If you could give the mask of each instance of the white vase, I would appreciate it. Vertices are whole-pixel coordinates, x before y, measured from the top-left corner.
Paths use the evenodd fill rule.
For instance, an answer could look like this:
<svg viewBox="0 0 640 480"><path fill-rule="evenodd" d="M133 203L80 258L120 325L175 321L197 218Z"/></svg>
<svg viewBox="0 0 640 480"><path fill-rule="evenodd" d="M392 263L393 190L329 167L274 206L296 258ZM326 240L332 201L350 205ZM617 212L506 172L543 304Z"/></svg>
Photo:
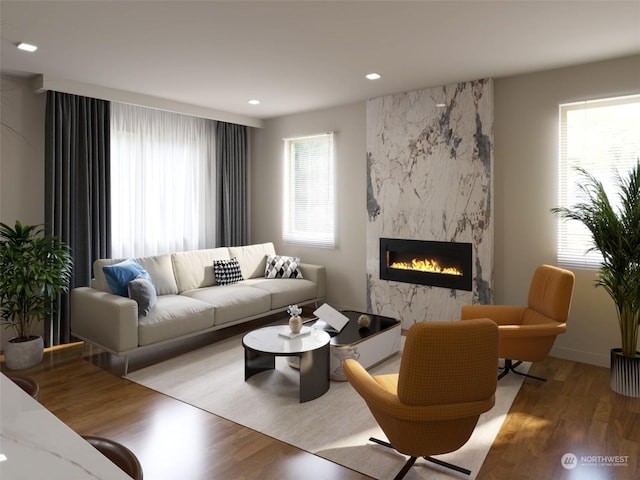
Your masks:
<svg viewBox="0 0 640 480"><path fill-rule="evenodd" d="M291 316L289 320L289 327L292 333L298 333L301 331L302 325L302 321L300 316L298 315L294 315L296 316Z"/></svg>
<svg viewBox="0 0 640 480"><path fill-rule="evenodd" d="M4 349L5 360L5 364L8 369L17 370L26 369L39 364L42 361L44 344L42 336L32 336L28 341L16 341L16 338L9 340Z"/></svg>

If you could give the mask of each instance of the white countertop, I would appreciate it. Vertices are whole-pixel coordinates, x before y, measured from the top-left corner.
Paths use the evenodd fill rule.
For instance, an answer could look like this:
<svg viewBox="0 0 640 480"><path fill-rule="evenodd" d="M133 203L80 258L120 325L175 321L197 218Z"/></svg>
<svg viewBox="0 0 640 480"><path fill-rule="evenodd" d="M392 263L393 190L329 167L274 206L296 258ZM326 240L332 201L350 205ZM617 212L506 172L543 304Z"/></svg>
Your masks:
<svg viewBox="0 0 640 480"><path fill-rule="evenodd" d="M0 379L0 478L4 480L28 480L43 478L73 480L77 479L132 480L125 473L71 429L4 375Z"/></svg>

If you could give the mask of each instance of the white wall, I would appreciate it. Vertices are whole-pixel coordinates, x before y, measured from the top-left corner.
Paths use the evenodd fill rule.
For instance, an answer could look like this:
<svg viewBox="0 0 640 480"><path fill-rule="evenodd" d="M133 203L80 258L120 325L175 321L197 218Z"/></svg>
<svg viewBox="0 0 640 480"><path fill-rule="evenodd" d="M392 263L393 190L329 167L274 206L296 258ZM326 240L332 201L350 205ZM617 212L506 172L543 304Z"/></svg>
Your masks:
<svg viewBox="0 0 640 480"><path fill-rule="evenodd" d="M13 226L18 219L24 224L44 224L44 116L46 96L33 93L31 82L27 79L2 75L0 86L0 140L0 222ZM14 332L3 327L0 331L0 341L3 349L7 340L15 336Z"/></svg>
<svg viewBox="0 0 640 480"><path fill-rule="evenodd" d="M336 308L364 310L366 306L366 274L365 270L366 222L366 194L365 187L366 165L366 137L365 124L366 108L364 102L356 104L284 117L266 121L263 129L255 129L252 136L252 158L251 239L253 243L273 241L278 253L299 256L303 262L322 264L327 268L327 301ZM337 229L337 245L335 249L316 248L286 245L282 241L282 206L283 138L327 132L335 131L338 224Z"/></svg>
<svg viewBox="0 0 640 480"><path fill-rule="evenodd" d="M557 203L558 104L591 99L640 93L640 55L626 58L496 80L494 85L495 111L494 135L495 141L495 264L494 268L496 303L526 303L527 288L533 270L540 263L556 264L556 219L549 212ZM594 288L595 271L575 270L576 282L567 333L558 337L552 351L553 355L608 367L610 348L619 347L620 341L616 314L613 303L603 290Z"/></svg>

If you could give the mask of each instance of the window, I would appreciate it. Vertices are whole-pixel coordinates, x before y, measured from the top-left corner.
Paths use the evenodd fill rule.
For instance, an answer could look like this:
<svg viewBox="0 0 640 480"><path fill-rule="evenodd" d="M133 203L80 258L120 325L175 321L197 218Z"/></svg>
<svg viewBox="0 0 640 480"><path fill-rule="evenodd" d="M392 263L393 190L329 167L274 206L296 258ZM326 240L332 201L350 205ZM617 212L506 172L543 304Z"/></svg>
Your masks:
<svg viewBox="0 0 640 480"><path fill-rule="evenodd" d="M214 228L215 208L213 195L215 182L214 166L215 144L214 122L210 120L113 102L111 106L111 127L112 257L117 258L146 256L211 247L215 245Z"/></svg>
<svg viewBox="0 0 640 480"><path fill-rule="evenodd" d="M616 196L617 174L624 176L630 171L640 157L640 95L591 101L560 105L559 200L560 207L571 207L582 199L578 184L581 179L580 173L575 171L576 166L582 167L601 181L615 206ZM580 222L568 220L559 220L558 229L558 264L565 267L598 268L602 258L599 251L584 253L593 246L590 233Z"/></svg>
<svg viewBox="0 0 640 480"><path fill-rule="evenodd" d="M285 243L329 247L335 247L335 211L334 156L333 133L318 135L284 139L284 182L283 205L283 239Z"/></svg>

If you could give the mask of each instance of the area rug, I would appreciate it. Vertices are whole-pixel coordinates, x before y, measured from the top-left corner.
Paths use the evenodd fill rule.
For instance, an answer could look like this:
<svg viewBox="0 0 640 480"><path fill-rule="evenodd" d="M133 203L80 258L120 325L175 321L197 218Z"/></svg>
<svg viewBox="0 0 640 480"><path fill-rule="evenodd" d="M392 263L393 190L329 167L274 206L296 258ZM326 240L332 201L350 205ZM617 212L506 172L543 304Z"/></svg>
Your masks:
<svg viewBox="0 0 640 480"><path fill-rule="evenodd" d="M374 478L382 480L393 478L402 467L407 457L368 441L371 436L387 440L361 398L347 382L331 382L330 391L317 399L299 404L299 382L298 371L291 368L284 357L276 357L276 370L259 373L244 382L244 357L240 335L193 351L143 369L129 373L127 379L207 411ZM471 470L472 474L468 477L419 459L406 477L406 480L475 478L493 442L522 383L522 378L516 375L508 375L498 382L495 407L481 416L473 436L459 451L436 457ZM370 370L372 374L396 373L399 369L400 353Z"/></svg>

